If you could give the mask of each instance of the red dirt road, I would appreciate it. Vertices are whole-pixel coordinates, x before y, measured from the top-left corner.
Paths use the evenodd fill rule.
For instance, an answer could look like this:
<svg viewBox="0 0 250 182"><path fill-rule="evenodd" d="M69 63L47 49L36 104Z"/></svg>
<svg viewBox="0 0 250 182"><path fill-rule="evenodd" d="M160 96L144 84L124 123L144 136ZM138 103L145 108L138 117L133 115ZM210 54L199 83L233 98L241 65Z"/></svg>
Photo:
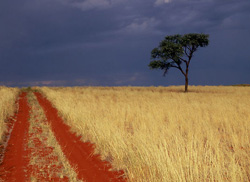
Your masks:
<svg viewBox="0 0 250 182"><path fill-rule="evenodd" d="M1 163L0 170L0 177L5 181L27 181L26 179L25 171L27 167L29 162L27 158L27 153L25 150L27 142L28 133L29 125L28 119L29 115L29 108L26 96L27 95L24 91L19 97L19 108L18 112L16 116L16 120L17 120L14 125L13 129L11 133L11 136L8 142L2 164Z"/></svg>
<svg viewBox="0 0 250 182"><path fill-rule="evenodd" d="M101 161L99 155L93 155L94 149L94 145L90 143L84 143L74 134L70 131L70 127L64 123L62 119L58 116L57 111L48 100L43 97L40 93L35 93L38 102L36 107L34 107L34 100L32 103L30 95L28 96L30 104L27 100L27 92L21 92L18 102L19 106L15 119L9 122L10 127L5 137L7 146L5 150L1 149L0 157L3 156L3 161L0 160L0 181L15 182L23 182L30 181L35 177L37 181L68 181L70 180L59 171L63 168L57 156L53 154L54 147L45 145L47 140L46 135L41 135L43 132L42 122L49 122L51 126L51 129L66 158L77 174L77 178L84 181L93 182L125 182L122 171L110 171L111 165L107 162ZM47 118L47 120L42 120L40 121L35 119L40 114L36 111L40 104L44 111ZM56 176L58 172L60 176ZM11 132L12 125L13 128ZM8 141L8 136L10 137Z"/></svg>
<svg viewBox="0 0 250 182"><path fill-rule="evenodd" d="M62 163L58 159L58 158L55 154L54 147L50 147L46 145L44 141L48 139L46 135L42 135L43 129L40 125L47 122L44 120L38 119L39 111L30 108L35 103L28 103L27 98L27 93L23 92L19 97L18 101L19 109L15 116L10 118L7 124L7 130L4 136L4 140L1 144L0 159L0 181L13 182L17 182L40 181L45 182L49 181L58 182L68 182L69 180L62 171L63 167ZM37 114L35 119L31 120L31 115ZM35 127L33 123L37 123ZM30 127L30 126L32 126L32 131ZM58 174L62 174L59 177Z"/></svg>
<svg viewBox="0 0 250 182"><path fill-rule="evenodd" d="M94 149L94 145L90 143L83 143L80 139L80 137L78 137L70 131L70 127L63 122L62 118L58 116L58 112L47 99L43 97L40 93L36 92L35 94L37 98L39 103L44 110L47 118L50 123L55 136L58 142L62 147L62 149L66 157L72 166L76 167L78 178L90 182L107 182L114 181L112 182L121 181L127 181L122 177L124 172L120 171L110 171L111 165L108 163L100 160L100 157L96 155L93 155Z"/></svg>

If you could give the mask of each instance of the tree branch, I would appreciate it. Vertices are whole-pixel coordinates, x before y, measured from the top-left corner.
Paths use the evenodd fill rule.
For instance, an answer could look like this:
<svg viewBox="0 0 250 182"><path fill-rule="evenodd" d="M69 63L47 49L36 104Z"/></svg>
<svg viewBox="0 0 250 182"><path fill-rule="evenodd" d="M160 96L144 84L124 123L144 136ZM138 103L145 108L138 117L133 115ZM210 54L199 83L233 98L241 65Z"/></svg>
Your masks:
<svg viewBox="0 0 250 182"><path fill-rule="evenodd" d="M180 72L181 71L184 76L186 76L186 73L184 72L180 66L179 67Z"/></svg>
<svg viewBox="0 0 250 182"><path fill-rule="evenodd" d="M179 69L179 67L177 66L172 65L171 67L173 67Z"/></svg>
<svg viewBox="0 0 250 182"><path fill-rule="evenodd" d="M181 69L181 65L180 67L179 65L177 66L172 65L170 66L176 68L180 70L185 77L186 75L182 68Z"/></svg>
<svg viewBox="0 0 250 182"><path fill-rule="evenodd" d="M187 63L189 62L184 59L180 57L179 59L186 63Z"/></svg>
<svg viewBox="0 0 250 182"><path fill-rule="evenodd" d="M185 47L185 53L188 58L189 56L189 54L187 52L187 47Z"/></svg>
<svg viewBox="0 0 250 182"><path fill-rule="evenodd" d="M189 66L189 64L192 58L193 54L196 50L196 49L193 45L192 48L190 52L190 55L188 57L189 61L188 59L187 66Z"/></svg>
<svg viewBox="0 0 250 182"><path fill-rule="evenodd" d="M190 52L191 50L191 49L188 45L187 47Z"/></svg>

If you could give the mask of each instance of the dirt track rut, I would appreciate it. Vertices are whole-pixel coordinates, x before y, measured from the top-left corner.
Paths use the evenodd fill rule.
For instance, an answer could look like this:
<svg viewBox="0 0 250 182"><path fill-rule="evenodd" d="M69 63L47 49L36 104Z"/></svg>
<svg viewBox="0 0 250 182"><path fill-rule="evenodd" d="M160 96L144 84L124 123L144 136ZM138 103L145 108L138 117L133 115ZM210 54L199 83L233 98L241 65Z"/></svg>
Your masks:
<svg viewBox="0 0 250 182"><path fill-rule="evenodd" d="M20 93L18 104L19 104L19 109L16 115L16 122L14 123L13 130L8 134L10 137L8 141L7 146L3 155L3 160L0 166L0 181L16 181L20 182L25 181L91 181L95 182L116 181L126 181L123 177L124 175L122 171L111 171L111 165L107 162L100 160L100 156L96 155L93 155L94 149L94 145L90 143L85 143L80 140L80 138L70 131L70 127L63 122L62 118L58 116L57 110L53 107L51 103L38 92L33 93L33 101L29 98L29 104L27 98L27 92ZM47 137L52 134L54 136ZM53 144L52 140L55 140Z"/></svg>

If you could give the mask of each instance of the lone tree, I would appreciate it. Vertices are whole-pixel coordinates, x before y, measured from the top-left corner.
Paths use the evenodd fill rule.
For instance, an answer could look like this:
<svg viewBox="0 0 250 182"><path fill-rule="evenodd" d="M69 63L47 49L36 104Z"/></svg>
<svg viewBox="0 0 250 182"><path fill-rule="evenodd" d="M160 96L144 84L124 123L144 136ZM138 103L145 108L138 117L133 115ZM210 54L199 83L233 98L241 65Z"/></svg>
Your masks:
<svg viewBox="0 0 250 182"><path fill-rule="evenodd" d="M185 77L185 92L189 91L188 90L188 78L189 68L190 62L193 56L195 51L200 47L204 47L208 45L209 43L209 39L208 41L209 35L207 34L203 34L189 33L191 34L180 35L178 34L170 36L166 36L164 40L160 42L160 43L159 47L153 49L151 53L151 58L152 60L148 66L152 69L159 69L164 70L164 75L163 73L164 77L168 71L171 67L175 68L181 71L181 72ZM184 63L184 67L183 69L183 65Z"/></svg>

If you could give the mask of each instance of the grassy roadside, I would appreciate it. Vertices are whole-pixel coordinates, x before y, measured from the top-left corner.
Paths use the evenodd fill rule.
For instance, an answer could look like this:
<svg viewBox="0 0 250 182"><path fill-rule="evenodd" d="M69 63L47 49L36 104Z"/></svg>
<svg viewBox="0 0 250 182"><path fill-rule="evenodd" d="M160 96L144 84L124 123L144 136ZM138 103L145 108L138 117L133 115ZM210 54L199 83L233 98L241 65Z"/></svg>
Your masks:
<svg viewBox="0 0 250 182"><path fill-rule="evenodd" d="M81 136L83 140L95 143L97 148L96 152L101 153L103 159L112 162L115 169L124 169L130 181L250 181L250 169L249 160L250 146L249 142L250 134L250 92L248 87L191 87L188 94L182 93L183 87L151 87L147 88L135 87L110 88L106 87L62 88L45 88L40 89L57 108L68 124Z"/></svg>
<svg viewBox="0 0 250 182"><path fill-rule="evenodd" d="M1 143L3 138L2 137L4 136L2 136L6 130L6 126L7 118L14 115L14 113L17 109L17 104L16 106L15 102L18 96L20 90L17 88L13 88L0 86L0 145Z"/></svg>

